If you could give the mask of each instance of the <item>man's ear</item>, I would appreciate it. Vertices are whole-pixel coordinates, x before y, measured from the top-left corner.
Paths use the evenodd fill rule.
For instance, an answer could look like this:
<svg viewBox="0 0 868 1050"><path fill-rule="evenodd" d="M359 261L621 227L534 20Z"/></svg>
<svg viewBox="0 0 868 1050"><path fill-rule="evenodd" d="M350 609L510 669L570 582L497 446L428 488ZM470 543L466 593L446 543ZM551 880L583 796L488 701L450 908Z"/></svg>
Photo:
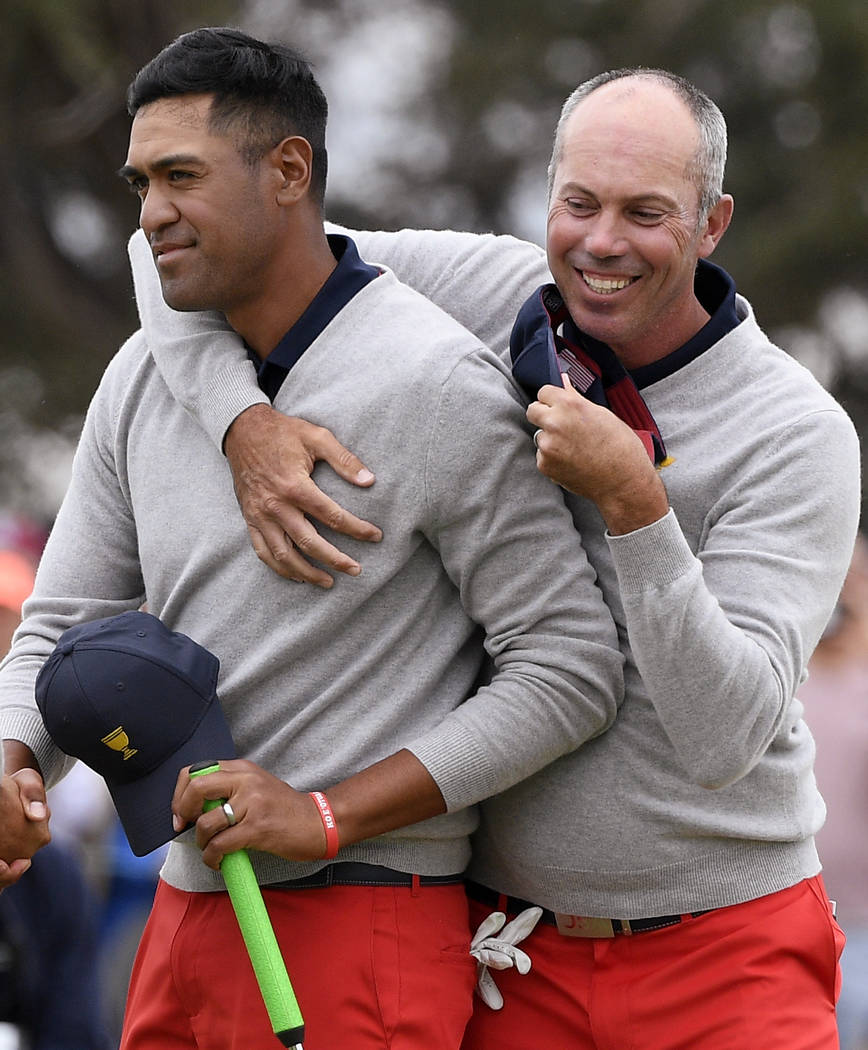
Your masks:
<svg viewBox="0 0 868 1050"><path fill-rule="evenodd" d="M292 136L283 140L275 146L271 152L271 158L274 168L277 184L277 204L284 205L295 203L308 195L312 174L313 152L310 142L299 136Z"/></svg>
<svg viewBox="0 0 868 1050"><path fill-rule="evenodd" d="M732 196L724 193L710 211L706 221L705 229L700 239L699 252L699 257L705 258L711 255L720 240L731 222L734 208L734 202Z"/></svg>

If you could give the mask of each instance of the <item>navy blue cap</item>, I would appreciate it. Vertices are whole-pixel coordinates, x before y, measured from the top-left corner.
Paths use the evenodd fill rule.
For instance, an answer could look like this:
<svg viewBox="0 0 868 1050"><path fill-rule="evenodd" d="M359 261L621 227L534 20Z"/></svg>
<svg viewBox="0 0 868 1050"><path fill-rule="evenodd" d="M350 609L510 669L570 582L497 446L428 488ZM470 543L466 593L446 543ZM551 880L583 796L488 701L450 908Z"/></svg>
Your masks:
<svg viewBox="0 0 868 1050"><path fill-rule="evenodd" d="M134 855L142 856L175 837L170 804L180 769L195 762L235 757L235 748L216 693L219 662L216 656L183 634L170 631L159 619L147 613L134 611L72 627L63 633L36 681L36 700L48 732L60 749L91 767L105 779Z"/></svg>

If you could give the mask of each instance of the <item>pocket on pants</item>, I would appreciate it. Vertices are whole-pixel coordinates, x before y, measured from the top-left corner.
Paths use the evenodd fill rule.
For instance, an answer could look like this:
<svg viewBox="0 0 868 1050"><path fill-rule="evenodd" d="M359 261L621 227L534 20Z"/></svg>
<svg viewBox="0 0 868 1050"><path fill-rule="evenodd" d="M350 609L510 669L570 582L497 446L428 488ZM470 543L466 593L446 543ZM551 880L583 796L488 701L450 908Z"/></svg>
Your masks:
<svg viewBox="0 0 868 1050"><path fill-rule="evenodd" d="M846 941L846 935L835 918L833 912L822 877L818 875L808 880L812 892L824 914L828 922L830 938L830 991L832 1002L836 1004L841 994L842 972L840 964L841 957Z"/></svg>

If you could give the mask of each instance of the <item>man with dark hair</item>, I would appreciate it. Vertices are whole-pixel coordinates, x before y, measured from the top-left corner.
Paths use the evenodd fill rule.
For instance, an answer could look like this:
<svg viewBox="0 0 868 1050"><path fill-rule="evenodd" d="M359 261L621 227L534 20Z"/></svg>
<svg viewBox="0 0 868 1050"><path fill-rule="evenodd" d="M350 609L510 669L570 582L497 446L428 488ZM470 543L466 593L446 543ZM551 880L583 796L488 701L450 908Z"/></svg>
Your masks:
<svg viewBox="0 0 868 1050"><path fill-rule="evenodd" d="M541 471L562 486L616 623L625 659L625 701L609 731L485 804L473 847L469 890L477 922L494 906L512 914L533 903L547 910L525 945L534 965L528 976L502 976L503 1010L477 1009L464 1045L471 1050L626 1050L821 1050L837 1048L834 1010L842 936L825 895L814 838L825 813L812 773L814 747L796 692L847 571L859 515L859 448L854 428L840 407L805 370L770 342L727 273L707 261L732 219L733 199L723 191L727 127L716 105L693 85L665 70L631 69L603 74L580 86L564 105L551 159L547 254L511 238L423 230L358 235L365 249L503 353L528 391ZM322 435L265 408L251 375L216 392L209 375L240 360L240 351L211 319L173 316L158 300L131 241L140 310L166 382L227 448L245 511L270 564L287 574L322 584L322 568L302 566L283 535L306 537L298 517L324 512L298 477L323 448ZM187 339L187 353L173 359L167 352L167 334ZM321 548L313 553L328 569L343 567ZM330 525L342 527L339 512L328 506ZM368 459L340 430L335 435ZM377 488L393 483L378 470Z"/></svg>
<svg viewBox="0 0 868 1050"><path fill-rule="evenodd" d="M475 973L463 880L478 800L505 789L609 728L623 689L616 632L559 491L537 472L522 400L504 365L462 327L385 270L363 262L349 237L325 235L315 168L324 175L324 101L299 56L230 30L208 29L181 36L144 69L131 88L132 130L123 176L141 200L141 224L166 302L181 310L217 310L244 342L262 387L279 410L342 433L377 466L382 484L359 489L359 511L383 525L366 565L321 590L290 590L251 551L221 452L170 393L140 332L112 360L89 409L69 488L45 551L21 631L0 680L0 714L9 768L38 767L50 785L71 762L48 737L33 701L34 679L65 628L141 607L211 651L222 661L218 690L240 759L219 760L219 770L193 778L181 771L172 804L178 837L171 844L132 977L122 1049L265 1047L274 1039L217 869L226 852L248 848L305 1017L307 1050L457 1049L470 1013ZM335 492L340 479L317 476L322 488ZM228 802L203 814L208 799ZM214 380L233 384L232 368Z"/></svg>
<svg viewBox="0 0 868 1050"><path fill-rule="evenodd" d="M323 205L327 172L326 136L327 100L304 57L286 45L265 43L234 29L203 29L180 38L173 49L166 49L137 73L127 92L128 113L133 116L144 106L165 98L196 94L209 94L212 98L205 126L215 135L227 135L246 162L254 169L265 155L290 132L308 141L312 151L310 187L311 199Z"/></svg>

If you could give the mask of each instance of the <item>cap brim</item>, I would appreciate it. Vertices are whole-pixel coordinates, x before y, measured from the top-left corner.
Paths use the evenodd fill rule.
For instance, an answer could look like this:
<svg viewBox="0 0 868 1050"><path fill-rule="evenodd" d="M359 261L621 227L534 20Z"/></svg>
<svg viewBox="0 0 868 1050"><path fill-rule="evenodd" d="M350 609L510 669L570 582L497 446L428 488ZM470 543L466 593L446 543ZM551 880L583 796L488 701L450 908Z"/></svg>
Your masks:
<svg viewBox="0 0 868 1050"><path fill-rule="evenodd" d="M179 772L186 766L205 760L229 759L236 757L235 746L218 700L215 697L192 736L174 753L153 771L128 783L118 784L107 784L132 851L137 856L144 856L181 834L173 828L171 804Z"/></svg>

